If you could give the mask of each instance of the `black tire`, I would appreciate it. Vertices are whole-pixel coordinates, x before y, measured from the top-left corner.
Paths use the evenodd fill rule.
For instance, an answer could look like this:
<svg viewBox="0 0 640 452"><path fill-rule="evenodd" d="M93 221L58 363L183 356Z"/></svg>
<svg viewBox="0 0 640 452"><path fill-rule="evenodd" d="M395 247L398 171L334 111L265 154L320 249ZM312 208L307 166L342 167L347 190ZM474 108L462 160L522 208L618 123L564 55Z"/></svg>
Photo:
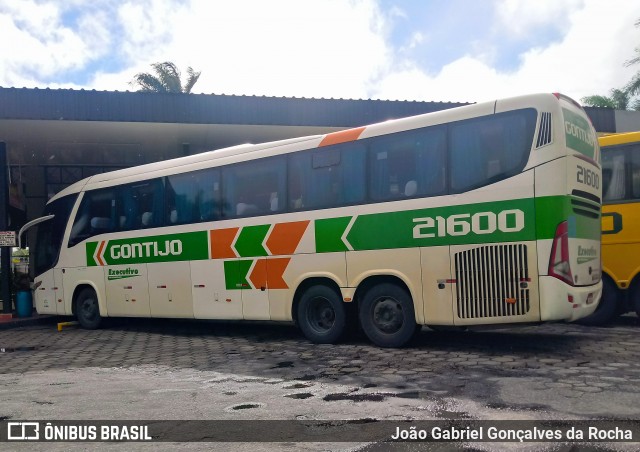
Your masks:
<svg viewBox="0 0 640 452"><path fill-rule="evenodd" d="M578 324L590 326L596 326L606 324L615 318L620 312L620 293L616 286L610 278L604 276L603 281L603 288L602 297L595 311L590 315L577 321Z"/></svg>
<svg viewBox="0 0 640 452"><path fill-rule="evenodd" d="M420 330L421 326L416 324L413 302L408 292L404 289L394 284L388 283L382 283L371 288L366 292L361 302L359 315L361 327L369 339L376 345L382 347L401 347L413 339Z"/></svg>
<svg viewBox="0 0 640 452"><path fill-rule="evenodd" d="M635 310L637 316L640 318L640 290L639 286L636 286L633 292L632 292L628 295L633 297L632 301L630 303L632 309Z"/></svg>
<svg viewBox="0 0 640 452"><path fill-rule="evenodd" d="M102 321L102 317L100 316L98 300L97 296L94 290L90 288L84 288L78 295L76 302L76 310L75 310L77 319L81 326L86 329L97 329L100 325Z"/></svg>
<svg viewBox="0 0 640 452"><path fill-rule="evenodd" d="M300 300L297 310L297 320L299 326L306 338L315 343L330 344L336 343L344 334L346 327L346 314L344 305L340 296L335 290L327 286L318 285L311 287L305 291Z"/></svg>

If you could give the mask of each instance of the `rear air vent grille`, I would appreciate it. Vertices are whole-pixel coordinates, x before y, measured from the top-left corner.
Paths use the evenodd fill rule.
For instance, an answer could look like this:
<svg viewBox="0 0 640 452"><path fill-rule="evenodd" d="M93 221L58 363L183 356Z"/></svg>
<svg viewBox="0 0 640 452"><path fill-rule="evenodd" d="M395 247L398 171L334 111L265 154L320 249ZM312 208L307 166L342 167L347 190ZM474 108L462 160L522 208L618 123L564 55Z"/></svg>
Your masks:
<svg viewBox="0 0 640 452"><path fill-rule="evenodd" d="M581 190L573 190L572 193L571 203L573 212L579 215L594 219L600 218L601 209L600 204L600 198L597 196Z"/></svg>
<svg viewBox="0 0 640 452"><path fill-rule="evenodd" d="M536 148L539 148L548 145L552 142L552 130L551 113L547 112L542 112L541 114L537 140L536 144Z"/></svg>
<svg viewBox="0 0 640 452"><path fill-rule="evenodd" d="M457 303L457 316L462 319L494 318L524 315L530 310L529 277L527 254L527 246L522 244L484 246L461 252L455 254L456 289Z"/></svg>

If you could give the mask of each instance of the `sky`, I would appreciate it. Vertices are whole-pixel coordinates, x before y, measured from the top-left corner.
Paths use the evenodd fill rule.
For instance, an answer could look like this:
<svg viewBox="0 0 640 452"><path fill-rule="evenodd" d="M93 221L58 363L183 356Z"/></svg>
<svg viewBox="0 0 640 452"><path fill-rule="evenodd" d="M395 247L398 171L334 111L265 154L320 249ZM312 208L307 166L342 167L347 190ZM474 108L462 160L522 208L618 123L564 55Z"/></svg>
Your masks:
<svg viewBox="0 0 640 452"><path fill-rule="evenodd" d="M136 91L130 83L136 73L151 71L152 62L173 61L185 75L189 66L202 73L193 93L270 96L429 101L475 102L537 92L561 92L577 100L591 94L608 94L612 88L622 88L640 69L640 65L625 67L625 62L637 55L634 49L640 48L640 0L129 0L0 0L0 87L95 89L113 91Z"/></svg>

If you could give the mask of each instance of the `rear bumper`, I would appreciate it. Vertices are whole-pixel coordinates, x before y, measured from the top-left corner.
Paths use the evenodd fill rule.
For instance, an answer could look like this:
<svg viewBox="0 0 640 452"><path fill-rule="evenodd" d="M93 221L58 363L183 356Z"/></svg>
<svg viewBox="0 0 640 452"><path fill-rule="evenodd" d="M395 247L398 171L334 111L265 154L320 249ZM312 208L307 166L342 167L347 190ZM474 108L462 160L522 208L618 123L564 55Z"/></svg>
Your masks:
<svg viewBox="0 0 640 452"><path fill-rule="evenodd" d="M539 276L540 298L540 313L542 321L556 321L561 320L570 321L574 321L592 314L595 310L600 300L602 293L602 280L595 285L580 287L574 287L567 284L554 277L548 276Z"/></svg>

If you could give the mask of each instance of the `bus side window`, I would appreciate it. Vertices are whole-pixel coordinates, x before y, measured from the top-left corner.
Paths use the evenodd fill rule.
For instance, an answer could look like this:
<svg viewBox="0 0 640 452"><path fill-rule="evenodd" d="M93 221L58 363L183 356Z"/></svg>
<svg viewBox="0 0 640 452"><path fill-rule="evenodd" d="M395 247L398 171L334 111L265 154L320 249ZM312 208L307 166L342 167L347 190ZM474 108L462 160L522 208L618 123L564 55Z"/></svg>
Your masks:
<svg viewBox="0 0 640 452"><path fill-rule="evenodd" d="M257 161L251 161L231 166L225 170L223 181L223 190L225 198L225 217L262 215L282 211L285 204L279 200L284 199L286 180L286 162L283 157L275 157Z"/></svg>
<svg viewBox="0 0 640 452"><path fill-rule="evenodd" d="M115 204L115 189L101 189L86 192L76 215L69 239L69 246L72 246L90 237L97 235L114 231L116 223L114 215L115 211L113 207Z"/></svg>
<svg viewBox="0 0 640 452"><path fill-rule="evenodd" d="M291 175L295 171L297 180L296 190L290 193L289 205L294 209L303 207L307 209L333 207L361 202L365 199L365 149L362 143L347 143L324 148L318 151L308 151L292 155L289 161ZM290 181L294 180L290 174Z"/></svg>
<svg viewBox="0 0 640 452"><path fill-rule="evenodd" d="M608 201L621 200L626 198L626 167L625 162L626 160L625 149L616 149L614 150L608 150L602 153L603 195L603 200Z"/></svg>
<svg viewBox="0 0 640 452"><path fill-rule="evenodd" d="M383 137L371 139L369 162L369 178L370 196L375 201L381 201L419 196L433 196L445 193L445 171L446 127L432 127L414 131L407 132L401 137Z"/></svg>
<svg viewBox="0 0 640 452"><path fill-rule="evenodd" d="M221 195L220 172L218 169L208 169L198 173L198 181L200 189L198 201L198 206L196 210L199 214L200 221L209 221L221 219Z"/></svg>
<svg viewBox="0 0 640 452"><path fill-rule="evenodd" d="M289 180L288 184L289 192L289 208L292 210L298 210L304 208L304 203L303 184L301 172L296 163L297 163L291 156L288 161L289 173Z"/></svg>
<svg viewBox="0 0 640 452"><path fill-rule="evenodd" d="M133 230L161 226L163 223L164 201L164 193L162 179L153 179L129 185L123 186L120 189L123 200L125 221L122 230Z"/></svg>
<svg viewBox="0 0 640 452"><path fill-rule="evenodd" d="M170 225L183 224L200 221L199 204L202 189L200 183L200 177L198 177L198 172L194 172L170 176L166 177L165 190L166 199L165 204L165 224Z"/></svg>

